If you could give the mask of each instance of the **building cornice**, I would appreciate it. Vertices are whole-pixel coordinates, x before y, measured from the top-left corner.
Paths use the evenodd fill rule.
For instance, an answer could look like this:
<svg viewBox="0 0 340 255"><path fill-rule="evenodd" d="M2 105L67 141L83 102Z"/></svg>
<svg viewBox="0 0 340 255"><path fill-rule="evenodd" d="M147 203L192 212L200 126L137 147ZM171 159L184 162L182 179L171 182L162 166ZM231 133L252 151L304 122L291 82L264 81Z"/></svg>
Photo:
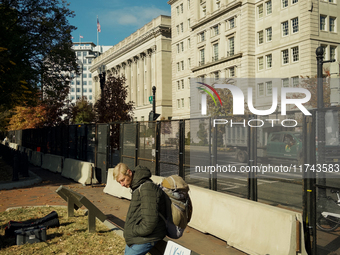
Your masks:
<svg viewBox="0 0 340 255"><path fill-rule="evenodd" d="M226 13L231 11L232 10L241 6L242 6L242 1L239 1L227 6L223 9L218 12L215 13L208 17L203 18L201 21L199 21L195 24L191 26L192 31L193 31L203 25L209 22Z"/></svg>
<svg viewBox="0 0 340 255"><path fill-rule="evenodd" d="M210 62L204 65L196 67L192 69L191 68L192 72L196 72L203 69L216 65L232 60L237 58L241 58L243 54L241 53L237 53L239 54L236 54L232 56L221 58L221 59L214 62Z"/></svg>
<svg viewBox="0 0 340 255"><path fill-rule="evenodd" d="M171 5L178 1L179 0L170 0L167 2L170 6Z"/></svg>
<svg viewBox="0 0 340 255"><path fill-rule="evenodd" d="M164 36L171 38L171 27L169 26L159 26L152 29L147 32L121 48L100 60L91 67L90 71L93 72L100 66L103 64L105 65L111 62L138 47L142 45L149 40L159 36L159 35Z"/></svg>

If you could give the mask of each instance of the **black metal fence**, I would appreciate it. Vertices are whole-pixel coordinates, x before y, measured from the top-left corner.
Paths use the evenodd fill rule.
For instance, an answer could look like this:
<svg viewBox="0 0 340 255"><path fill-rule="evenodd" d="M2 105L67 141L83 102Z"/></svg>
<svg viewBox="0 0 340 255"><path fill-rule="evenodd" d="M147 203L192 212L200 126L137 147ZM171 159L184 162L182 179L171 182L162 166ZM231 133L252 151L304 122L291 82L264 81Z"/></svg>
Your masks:
<svg viewBox="0 0 340 255"><path fill-rule="evenodd" d="M147 166L154 175L165 176L178 174L191 184L253 200L302 212L306 236L306 248L312 254L327 254L340 248L339 241L340 219L340 199L335 191L340 190L340 165L340 142L339 138L340 126L340 109L330 108L319 112L311 111L313 116L305 116L297 112L291 112L285 117L286 121L282 122L277 113L276 121L268 121L269 116L239 116L234 126L230 126L230 118L222 119L207 118L149 122L116 123L89 125L74 125L49 128L25 130L9 132L8 136L9 140L30 149L95 163L97 177L102 183L106 183L108 168L113 167L119 162L124 162L131 168L140 165ZM213 173L197 174L195 170L205 165L216 166L230 166L236 169L256 167L259 171L239 172L227 175L223 173ZM265 167L278 170L281 166L281 171L264 171ZM321 116L325 125L318 125ZM296 120L294 126L291 120Z"/></svg>

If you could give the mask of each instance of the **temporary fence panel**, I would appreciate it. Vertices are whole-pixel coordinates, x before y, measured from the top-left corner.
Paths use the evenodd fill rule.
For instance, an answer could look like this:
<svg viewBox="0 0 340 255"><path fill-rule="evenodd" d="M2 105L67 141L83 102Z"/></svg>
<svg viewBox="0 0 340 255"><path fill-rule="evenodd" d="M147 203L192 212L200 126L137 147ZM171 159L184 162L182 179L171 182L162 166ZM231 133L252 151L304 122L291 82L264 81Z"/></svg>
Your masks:
<svg viewBox="0 0 340 255"><path fill-rule="evenodd" d="M145 166L149 168L152 174L155 174L156 168L156 139L157 141L156 134L156 122L139 122L138 143L138 165Z"/></svg>
<svg viewBox="0 0 340 255"><path fill-rule="evenodd" d="M160 175L165 177L176 174L179 174L180 162L179 163L180 155L180 138L181 134L180 125L180 121L163 121L158 124L160 125L159 132L160 145L159 150L159 163Z"/></svg>
<svg viewBox="0 0 340 255"><path fill-rule="evenodd" d="M137 128L139 124L137 123L122 123L120 127L120 144L121 162L127 164L130 169L133 169L137 164L137 160L136 151L138 150L137 143Z"/></svg>
<svg viewBox="0 0 340 255"><path fill-rule="evenodd" d="M107 179L108 163L108 155L109 133L109 125L107 124L97 124L96 137L97 141L96 156L96 160L95 164L96 170L96 176L99 182L104 183L106 183Z"/></svg>

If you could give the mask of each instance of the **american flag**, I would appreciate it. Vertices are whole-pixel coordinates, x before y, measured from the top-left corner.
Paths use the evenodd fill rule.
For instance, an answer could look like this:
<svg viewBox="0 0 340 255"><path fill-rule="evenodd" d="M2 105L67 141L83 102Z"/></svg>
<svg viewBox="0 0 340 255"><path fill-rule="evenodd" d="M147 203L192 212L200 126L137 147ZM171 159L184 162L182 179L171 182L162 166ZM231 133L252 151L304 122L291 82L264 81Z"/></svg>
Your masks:
<svg viewBox="0 0 340 255"><path fill-rule="evenodd" d="M101 28L98 17L97 18L97 31L100 32L101 32Z"/></svg>
<svg viewBox="0 0 340 255"><path fill-rule="evenodd" d="M84 38L81 34L80 37L80 38Z"/></svg>

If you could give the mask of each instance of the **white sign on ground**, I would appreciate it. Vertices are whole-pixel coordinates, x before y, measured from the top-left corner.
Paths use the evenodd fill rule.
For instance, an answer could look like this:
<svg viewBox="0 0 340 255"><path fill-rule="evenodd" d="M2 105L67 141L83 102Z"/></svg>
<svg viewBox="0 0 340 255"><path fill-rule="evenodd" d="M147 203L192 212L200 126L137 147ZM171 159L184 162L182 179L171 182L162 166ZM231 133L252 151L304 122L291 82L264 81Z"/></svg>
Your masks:
<svg viewBox="0 0 340 255"><path fill-rule="evenodd" d="M191 253L191 251L189 249L185 248L182 246L174 242L170 241L168 241L167 244L166 249L164 253L164 255L190 255Z"/></svg>

